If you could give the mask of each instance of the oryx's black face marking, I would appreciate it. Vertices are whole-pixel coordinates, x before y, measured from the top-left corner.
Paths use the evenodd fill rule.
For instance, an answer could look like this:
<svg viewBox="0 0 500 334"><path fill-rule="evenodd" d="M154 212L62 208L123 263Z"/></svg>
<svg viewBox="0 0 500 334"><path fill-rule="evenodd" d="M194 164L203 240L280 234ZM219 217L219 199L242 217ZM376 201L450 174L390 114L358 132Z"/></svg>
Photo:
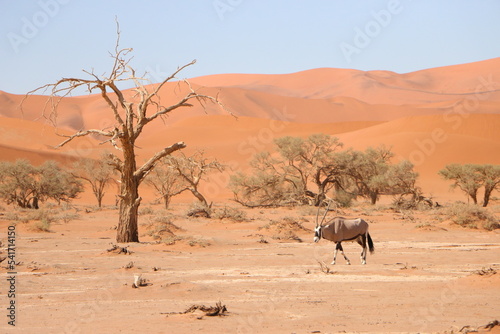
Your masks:
<svg viewBox="0 0 500 334"><path fill-rule="evenodd" d="M321 231L322 227L320 226L316 226L315 231L314 238L314 242L318 243L317 242L321 239Z"/></svg>

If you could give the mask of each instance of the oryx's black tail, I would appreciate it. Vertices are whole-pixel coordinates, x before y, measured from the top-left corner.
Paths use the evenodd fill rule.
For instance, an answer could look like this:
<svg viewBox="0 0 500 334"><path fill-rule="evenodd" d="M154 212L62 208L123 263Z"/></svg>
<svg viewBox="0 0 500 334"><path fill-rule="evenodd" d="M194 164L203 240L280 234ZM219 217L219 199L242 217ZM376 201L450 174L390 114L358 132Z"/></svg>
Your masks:
<svg viewBox="0 0 500 334"><path fill-rule="evenodd" d="M374 251L374 246L373 242L369 233L367 233L367 237L369 249L370 253L373 253Z"/></svg>

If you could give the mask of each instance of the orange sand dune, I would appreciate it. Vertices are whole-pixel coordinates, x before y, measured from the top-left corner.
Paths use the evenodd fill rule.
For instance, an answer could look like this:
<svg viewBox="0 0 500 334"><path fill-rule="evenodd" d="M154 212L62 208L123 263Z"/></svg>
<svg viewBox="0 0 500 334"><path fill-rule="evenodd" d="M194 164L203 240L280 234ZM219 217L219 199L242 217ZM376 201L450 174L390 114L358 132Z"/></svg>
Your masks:
<svg viewBox="0 0 500 334"><path fill-rule="evenodd" d="M241 116L267 118L299 122L321 123L374 120L391 120L412 115L430 114L451 112L458 108L464 109L468 112L495 113L500 109L500 82L495 81L500 75L500 57L480 62L431 69L404 74L382 71L372 71L366 72L353 70L324 68L283 75L217 75L192 79L193 88L203 93L220 96L221 101L235 114ZM109 106L97 94L84 97L65 98L60 104L58 126L74 129L91 128L107 128L116 122L109 110ZM24 102L22 114L19 108L23 96L0 92L0 115L31 120L38 119L47 100L45 96L32 96ZM182 119L201 115L207 112L211 114L221 114L226 112L208 103L206 110L198 105L177 111L165 119L171 124ZM178 101L189 90L184 83L172 82L166 84L160 91L162 105L168 105ZM129 90L125 93L130 96L135 93ZM156 85L149 85L148 89L153 90Z"/></svg>
<svg viewBox="0 0 500 334"><path fill-rule="evenodd" d="M76 161L75 157L70 157L59 154L44 152L33 150L26 150L4 146L0 144L0 161L8 161L12 162L19 159L25 159L29 161L35 165L39 165L49 160L53 160L66 165Z"/></svg>
<svg viewBox="0 0 500 334"><path fill-rule="evenodd" d="M476 96L496 101L500 101L500 57L488 60L466 64L435 68L404 74L399 74L388 71L363 71L344 69L322 68L284 75L230 74L224 74L200 77L192 79L193 82L204 86L217 87L239 87L247 90L264 91L279 95L307 98L330 98L338 96L348 96L372 104L411 104L424 103Z"/></svg>
<svg viewBox="0 0 500 334"><path fill-rule="evenodd" d="M63 135L69 135L69 132L62 130L57 130L49 125L38 122L24 120L14 118L0 117L0 160L5 160L12 161L21 158L25 158L35 163L39 163L50 159L65 163L71 163L79 158L92 157L98 157L100 153L106 149L99 145L98 141L92 138L86 138L75 141L57 149L55 147L66 139Z"/></svg>

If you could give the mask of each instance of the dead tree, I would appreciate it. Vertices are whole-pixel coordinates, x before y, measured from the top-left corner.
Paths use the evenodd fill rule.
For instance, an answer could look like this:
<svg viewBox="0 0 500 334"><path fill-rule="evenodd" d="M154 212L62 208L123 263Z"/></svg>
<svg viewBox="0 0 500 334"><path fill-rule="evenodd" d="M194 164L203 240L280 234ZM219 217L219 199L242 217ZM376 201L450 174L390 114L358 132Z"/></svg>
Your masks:
<svg viewBox="0 0 500 334"><path fill-rule="evenodd" d="M50 90L50 97L44 107L43 116L56 125L58 105L64 97L68 96L77 89L86 88L89 93L98 92L103 100L107 103L108 109L114 120L114 124L108 128L100 129L85 129L70 135L56 147L61 147L78 138L89 136L96 136L107 138L102 142L110 144L120 153L116 154L110 153L109 157L113 166L120 174L120 188L119 219L117 231L117 243L138 242L138 210L141 200L138 190L139 186L145 177L155 166L158 161L172 153L186 147L185 143L181 141L165 147L152 156L141 166L137 166L136 155L136 142L148 124L161 119L175 110L193 106L192 102L198 102L204 109L207 101L225 109L217 97L203 94L193 88L187 80L178 81L176 88L182 87L186 92L176 103L166 106L162 104L159 94L160 90L169 82L176 80L176 75L187 67L195 64L195 60L180 67L168 77L158 84L151 84L145 75L137 76L135 69L129 65L131 48L119 49L120 34L119 26L117 22L117 40L114 52L111 56L114 62L109 76L96 74L92 71L84 71L90 78L63 78L55 83L45 85L27 93L26 97L41 90ZM135 95L123 90L117 86L124 82L133 83Z"/></svg>

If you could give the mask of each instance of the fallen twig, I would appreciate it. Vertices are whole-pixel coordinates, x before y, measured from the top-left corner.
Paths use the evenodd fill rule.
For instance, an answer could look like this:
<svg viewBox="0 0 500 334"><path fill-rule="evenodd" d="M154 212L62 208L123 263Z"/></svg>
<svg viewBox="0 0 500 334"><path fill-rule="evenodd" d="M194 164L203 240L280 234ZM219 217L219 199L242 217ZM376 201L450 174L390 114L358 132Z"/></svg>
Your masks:
<svg viewBox="0 0 500 334"><path fill-rule="evenodd" d="M198 310L203 312L207 316L222 316L226 315L227 309L225 305L223 305L220 301L216 303L216 306L212 306L198 305L194 304L189 307L188 309L183 312L176 312L160 313L163 314L168 314L166 315L175 314L183 314L192 313Z"/></svg>
<svg viewBox="0 0 500 334"><path fill-rule="evenodd" d="M118 254L124 254L129 255L133 253L129 250L128 249L128 245L127 247L123 247L112 244L112 248L108 249L107 248L107 252L112 252Z"/></svg>

